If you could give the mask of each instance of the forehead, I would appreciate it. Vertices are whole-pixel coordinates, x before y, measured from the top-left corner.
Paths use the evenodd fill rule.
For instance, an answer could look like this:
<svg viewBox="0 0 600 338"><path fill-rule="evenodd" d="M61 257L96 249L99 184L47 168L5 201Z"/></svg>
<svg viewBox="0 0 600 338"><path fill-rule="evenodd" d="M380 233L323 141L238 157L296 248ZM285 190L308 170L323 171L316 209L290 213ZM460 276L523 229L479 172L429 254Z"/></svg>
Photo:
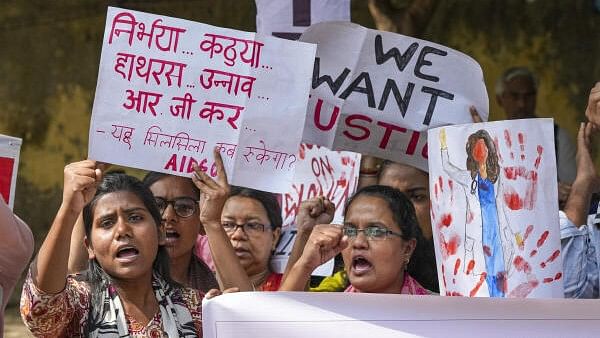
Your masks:
<svg viewBox="0 0 600 338"><path fill-rule="evenodd" d="M160 197L164 197L168 199L185 196L194 198L198 198L195 191L193 186L193 182L188 178L176 176L165 176L154 183L150 186L150 190L151 190L154 196Z"/></svg>
<svg viewBox="0 0 600 338"><path fill-rule="evenodd" d="M345 215L345 222L354 224L355 226L364 227L372 223L381 223L394 230L394 228L399 230L399 226L395 223L392 212L389 208L388 204L384 199L380 197L361 195L353 200Z"/></svg>
<svg viewBox="0 0 600 338"><path fill-rule="evenodd" d="M511 79L505 83L505 87L507 92L514 93L531 93L535 92L534 84L531 79L525 76L518 76Z"/></svg>
<svg viewBox="0 0 600 338"><path fill-rule="evenodd" d="M410 166L397 163L391 163L384 167L383 171L379 180L379 184L390 186L398 189L403 192L420 188L428 190L429 184L428 174L416 168Z"/></svg>
<svg viewBox="0 0 600 338"><path fill-rule="evenodd" d="M140 198L132 192L124 191L120 191L116 192L108 193L97 199L93 212L94 212L94 218L96 218L119 211L142 208L146 210L146 207Z"/></svg>
<svg viewBox="0 0 600 338"><path fill-rule="evenodd" d="M257 200L253 198L240 196L231 196L226 202L223 209L222 213L223 217L238 218L244 219L247 218L260 218L268 222L268 217L267 212L262 203Z"/></svg>

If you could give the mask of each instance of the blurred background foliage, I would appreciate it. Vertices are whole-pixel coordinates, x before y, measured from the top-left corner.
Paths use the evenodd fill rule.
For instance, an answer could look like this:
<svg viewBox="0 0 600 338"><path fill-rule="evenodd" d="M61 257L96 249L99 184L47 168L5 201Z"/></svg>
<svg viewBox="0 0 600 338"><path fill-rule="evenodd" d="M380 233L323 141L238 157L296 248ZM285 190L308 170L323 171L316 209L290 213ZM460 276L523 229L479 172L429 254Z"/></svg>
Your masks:
<svg viewBox="0 0 600 338"><path fill-rule="evenodd" d="M107 6L116 6L254 32L256 9L253 0L107 1L82 0L3 0L0 4L0 124L0 133L23 138L15 210L34 230L37 246L41 242L60 203L63 167L66 163L86 158L89 122L95 87ZM538 116L551 116L574 135L578 124L582 120L589 90L600 77L600 64L595 61L600 55L600 15L593 0L550 1L534 0L449 0L432 1L421 0L426 18L413 33L424 39L449 46L474 57L482 65L489 94L491 119L503 119L503 114L495 102L494 82L505 68L516 65L529 66L539 77ZM377 3L390 16L405 12L415 2L398 0L380 1L352 0L352 21L374 29L377 23L368 8L371 3Z"/></svg>

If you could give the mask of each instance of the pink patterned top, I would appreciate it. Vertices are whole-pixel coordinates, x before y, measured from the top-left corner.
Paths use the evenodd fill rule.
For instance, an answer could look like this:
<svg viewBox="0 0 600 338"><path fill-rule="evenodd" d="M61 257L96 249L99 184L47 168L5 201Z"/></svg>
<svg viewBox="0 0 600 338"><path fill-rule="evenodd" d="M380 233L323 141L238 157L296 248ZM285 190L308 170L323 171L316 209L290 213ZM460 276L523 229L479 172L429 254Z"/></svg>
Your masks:
<svg viewBox="0 0 600 338"><path fill-rule="evenodd" d="M47 294L38 289L34 284L30 273L24 283L21 298L21 315L24 323L34 336L43 338L74 337L84 337L84 333L88 323L88 318L91 301L90 287L86 282L76 280L73 275L68 276L65 288L62 292L55 294ZM133 318L125 314L130 337L134 338L149 337L164 337L163 324L160 311L147 323L140 323ZM200 291L189 288L180 289L181 299L173 300L188 308L192 317L196 331L201 335L202 329L202 321L201 304L203 295Z"/></svg>
<svg viewBox="0 0 600 338"><path fill-rule="evenodd" d="M432 295L433 293L423 287L413 278L409 275L405 273L404 283L401 290L400 294L417 295ZM359 293L363 291L357 289L352 285L351 285L343 291L345 292Z"/></svg>

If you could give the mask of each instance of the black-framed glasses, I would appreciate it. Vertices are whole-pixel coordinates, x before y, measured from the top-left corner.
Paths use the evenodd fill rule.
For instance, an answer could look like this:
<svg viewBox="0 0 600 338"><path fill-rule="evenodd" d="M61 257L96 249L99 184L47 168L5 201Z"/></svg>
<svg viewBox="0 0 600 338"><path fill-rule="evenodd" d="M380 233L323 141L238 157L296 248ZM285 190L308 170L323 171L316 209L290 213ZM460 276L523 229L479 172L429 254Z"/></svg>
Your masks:
<svg viewBox="0 0 600 338"><path fill-rule="evenodd" d="M348 238L353 239L357 237L360 232L363 232L367 239L372 240L385 240L388 236L393 235L400 237L404 237L401 233L395 232L383 227L377 226L370 226L363 229L359 229L353 226L343 226L343 234L347 236Z"/></svg>
<svg viewBox="0 0 600 338"><path fill-rule="evenodd" d="M223 222L222 225L226 233L233 234L238 228L242 228L243 231L248 235L253 235L261 233L270 228L270 226L266 225L256 222L250 222L242 224L237 224L233 222Z"/></svg>
<svg viewBox="0 0 600 338"><path fill-rule="evenodd" d="M155 197L155 201L158 208L162 216L170 204L171 204L177 216L184 218L190 217L197 211L198 207L198 201L190 197L178 197L172 200L168 200L161 197Z"/></svg>

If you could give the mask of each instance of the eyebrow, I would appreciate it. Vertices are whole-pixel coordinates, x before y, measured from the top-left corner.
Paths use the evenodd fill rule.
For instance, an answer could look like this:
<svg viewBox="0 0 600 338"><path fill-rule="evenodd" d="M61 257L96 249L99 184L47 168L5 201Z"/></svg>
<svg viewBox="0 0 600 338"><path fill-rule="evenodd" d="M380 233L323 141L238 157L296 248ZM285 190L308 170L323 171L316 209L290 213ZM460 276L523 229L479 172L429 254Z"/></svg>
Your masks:
<svg viewBox="0 0 600 338"><path fill-rule="evenodd" d="M124 209L123 212L126 213L130 213L136 211L143 210L141 211L146 211L147 209L143 207L131 207L133 208ZM97 216L98 219L103 219L107 218L112 217L117 213L113 211L108 213L102 214Z"/></svg>

